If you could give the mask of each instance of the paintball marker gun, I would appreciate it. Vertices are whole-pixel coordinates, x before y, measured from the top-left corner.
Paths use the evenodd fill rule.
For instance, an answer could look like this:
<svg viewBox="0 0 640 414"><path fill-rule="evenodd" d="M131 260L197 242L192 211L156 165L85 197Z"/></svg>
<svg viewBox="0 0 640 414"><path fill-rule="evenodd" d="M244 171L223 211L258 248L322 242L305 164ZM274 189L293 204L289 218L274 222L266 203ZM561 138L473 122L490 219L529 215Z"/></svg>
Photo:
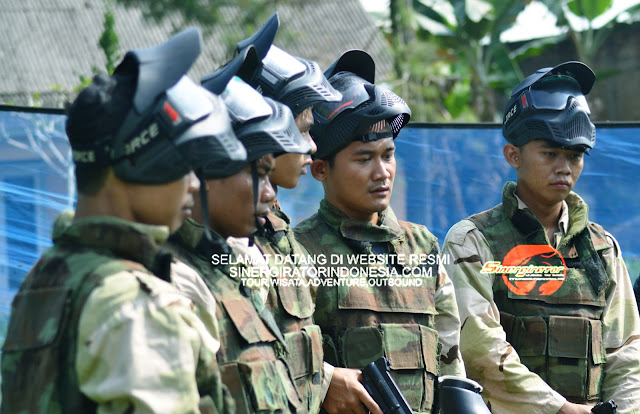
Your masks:
<svg viewBox="0 0 640 414"><path fill-rule="evenodd" d="M485 404L481 396L482 387L474 381L469 379L455 376L446 375L439 377L439 400L440 412L444 414L490 414L489 410Z"/></svg>
<svg viewBox="0 0 640 414"><path fill-rule="evenodd" d="M378 405L384 414L413 414L412 410L395 382L392 378L389 371L390 363L384 356L377 360L368 364L363 370L363 384L365 388Z"/></svg>
<svg viewBox="0 0 640 414"><path fill-rule="evenodd" d="M613 399L608 401L598 403L597 405L593 407L591 411L592 413L601 414L616 414L617 405L616 404Z"/></svg>

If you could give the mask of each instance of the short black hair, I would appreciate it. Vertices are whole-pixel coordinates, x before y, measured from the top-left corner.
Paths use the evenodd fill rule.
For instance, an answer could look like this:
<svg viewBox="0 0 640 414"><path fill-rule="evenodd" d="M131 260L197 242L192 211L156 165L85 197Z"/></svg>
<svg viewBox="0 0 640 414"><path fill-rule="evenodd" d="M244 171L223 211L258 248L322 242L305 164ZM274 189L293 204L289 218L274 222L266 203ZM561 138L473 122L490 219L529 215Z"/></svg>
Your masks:
<svg viewBox="0 0 640 414"><path fill-rule="evenodd" d="M110 143L132 106L132 100L135 89L135 75L116 75L98 74L93 77L91 84L84 88L73 102L67 108L66 131L71 147L85 147L98 142ZM109 168L104 166L76 164L75 170L77 191L82 194L89 195L94 195L103 187Z"/></svg>

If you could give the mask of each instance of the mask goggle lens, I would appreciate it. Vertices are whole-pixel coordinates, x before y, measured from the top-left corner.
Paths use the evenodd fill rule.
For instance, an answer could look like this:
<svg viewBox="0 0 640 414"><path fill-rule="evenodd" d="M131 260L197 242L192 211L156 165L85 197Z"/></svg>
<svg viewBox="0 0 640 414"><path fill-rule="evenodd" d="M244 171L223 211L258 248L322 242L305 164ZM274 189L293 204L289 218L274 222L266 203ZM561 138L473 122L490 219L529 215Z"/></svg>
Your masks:
<svg viewBox="0 0 640 414"><path fill-rule="evenodd" d="M521 103L523 107L530 105L537 109L562 110L566 108L569 96L574 98L583 109L588 113L590 113L589 107L585 97L582 93L580 86L572 77L558 77L544 78L532 86L525 92L521 98Z"/></svg>
<svg viewBox="0 0 640 414"><path fill-rule="evenodd" d="M174 141L174 145L178 148L193 141L199 141L195 145L200 147L203 152L207 146L206 140L216 140L211 145L224 151L224 156L232 160L246 160L246 151L233 132L227 110L221 97L213 95L209 91L194 83L184 76L181 81L167 92L168 101L164 105L164 112L177 124L180 120L173 117L177 114L187 121L186 128Z"/></svg>
<svg viewBox="0 0 640 414"><path fill-rule="evenodd" d="M272 114L272 109L257 91L239 78L234 76L221 96L222 97L234 123L243 123L255 119L260 119L268 117Z"/></svg>
<svg viewBox="0 0 640 414"><path fill-rule="evenodd" d="M306 66L293 56L275 46L272 46L263 61L263 64L273 72L278 74L283 79L287 80L305 72ZM263 70L263 75L266 73Z"/></svg>
<svg viewBox="0 0 640 414"><path fill-rule="evenodd" d="M203 91L201 87L196 84L187 77L183 76L176 85L167 90L166 94L171 107L170 109L165 106L165 110L175 123L179 123L179 119L175 119L175 113L170 113L173 111L182 118L192 122L200 119L211 113L214 109L211 101Z"/></svg>

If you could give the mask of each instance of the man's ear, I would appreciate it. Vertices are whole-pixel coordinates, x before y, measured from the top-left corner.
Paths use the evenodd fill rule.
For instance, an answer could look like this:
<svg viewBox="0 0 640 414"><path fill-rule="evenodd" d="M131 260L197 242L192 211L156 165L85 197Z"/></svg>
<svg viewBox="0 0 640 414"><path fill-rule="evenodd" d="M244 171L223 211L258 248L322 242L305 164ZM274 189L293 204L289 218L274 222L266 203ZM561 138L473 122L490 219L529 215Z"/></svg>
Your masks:
<svg viewBox="0 0 640 414"><path fill-rule="evenodd" d="M503 154L506 161L513 167L517 169L520 167L521 159L520 149L511 143L507 143L503 149Z"/></svg>
<svg viewBox="0 0 640 414"><path fill-rule="evenodd" d="M328 161L324 160L317 159L312 162L310 169L312 176L317 180L321 182L325 181L328 173L329 167Z"/></svg>

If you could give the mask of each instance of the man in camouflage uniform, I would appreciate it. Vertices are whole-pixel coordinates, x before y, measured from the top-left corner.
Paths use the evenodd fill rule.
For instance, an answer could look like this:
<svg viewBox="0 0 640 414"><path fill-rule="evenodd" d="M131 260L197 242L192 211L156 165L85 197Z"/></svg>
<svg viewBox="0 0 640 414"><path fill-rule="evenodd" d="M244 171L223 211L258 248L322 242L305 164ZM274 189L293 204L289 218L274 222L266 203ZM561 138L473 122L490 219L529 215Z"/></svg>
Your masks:
<svg viewBox="0 0 640 414"><path fill-rule="evenodd" d="M464 369L458 354L459 319L452 286L443 269L436 260L439 250L436 238L423 226L398 220L389 206L395 172L394 139L409 120L410 110L403 100L391 92L374 85L375 66L371 57L365 51L347 51L324 74L343 97L340 102L322 103L314 106L315 123L310 132L318 147L311 168L313 176L323 184L325 196L317 213L294 227L296 238L314 255L342 263L342 268L338 270L337 285L322 284L317 288L315 320L323 332L325 360L336 366L360 369L383 355L390 360L392 375L412 408L418 412L433 412L435 380L440 373L463 375ZM395 271L402 276L417 269L424 277L359 278L365 283L356 286L340 283L354 280L349 267L357 272ZM389 262L348 265L350 257L373 256ZM433 263L409 264L409 256L421 254L433 258ZM420 285L396 286L395 282L420 280ZM341 278L343 270L351 276Z"/></svg>
<svg viewBox="0 0 640 414"><path fill-rule="evenodd" d="M203 153L208 160L207 165L197 172L206 188L200 195L194 214L195 220L189 220L169 239L168 248L200 274L216 299L216 317L218 321L221 346L218 356L223 381L233 396L237 413L277 412L282 413L305 412L305 408L293 382L292 368L285 362L290 347L277 325L271 312L266 308L257 288L262 275L253 273L251 258L233 253L226 240L229 236L246 237L264 225L269 203L275 198L268 178L274 167L274 156L290 151L304 153L311 149L296 129L293 115L287 107L260 94L237 77L228 82L227 74L255 53L250 47L219 71L203 78L203 86L216 93L221 93L233 120L236 134L247 150L247 162L222 162ZM320 376L321 359L314 364Z"/></svg>
<svg viewBox="0 0 640 414"><path fill-rule="evenodd" d="M184 76L200 51L200 33L191 28L158 47L129 51L112 76L97 75L70 107L66 127L75 161L78 198L76 211L61 214L54 227L53 247L46 252L27 276L14 301L2 358L2 413L164 412L168 413L229 412L232 408L225 400L215 357L220 342L210 334L217 330L213 317L194 313L192 303L169 283L176 272L194 272L157 248L189 213L199 182L193 174L188 148L194 144L220 146L214 132L227 130L226 143L236 142L223 102ZM199 110L194 112L192 102L198 102Z"/></svg>
<svg viewBox="0 0 640 414"><path fill-rule="evenodd" d="M618 244L602 227L588 220L587 204L572 190L583 168L583 155L595 145L595 128L589 118L589 108L585 98L594 83L595 75L585 64L568 62L552 68L540 69L515 88L505 111L503 133L507 141L503 151L505 160L516 169L517 183L508 182L503 189L502 204L455 224L445 238L444 251L454 259L446 268L454 283L462 321L461 350L469 377L483 385L485 399L494 413L587 413L596 402L613 398L618 405L618 413L640 413L640 323L630 282ZM519 265L543 266L534 271Z"/></svg>
<svg viewBox="0 0 640 414"><path fill-rule="evenodd" d="M266 217L264 228L255 238L256 246L250 247L243 239L228 240L234 251L262 255L269 261L263 264L271 269L273 283L269 284L266 294L266 305L272 312L279 327L283 332L288 348L286 358L305 408L312 413L318 412L332 380L334 384L350 380L360 393L354 404L356 410L361 408L361 402L375 409L374 401L347 370L339 368L335 372L334 367L323 361L321 332L319 327L313 323L312 315L315 308L309 285L293 283L304 282L304 271L309 265L303 262L308 253L295 239L290 224L290 219L281 209L278 201L274 200ZM241 52L252 44L256 49L261 62L253 71L242 71L244 79L263 94L287 105L293 112L297 128L311 147L310 153L316 152L316 147L308 132L313 124L312 106L317 103L340 101L341 95L328 82L316 62L295 57L271 44L280 23L276 12L256 34L238 45ZM306 167L312 163L310 154L289 153L277 157L275 170L270 176L270 182L276 193L278 186L291 189L296 187L302 174L306 174ZM337 406L329 411L338 411Z"/></svg>

